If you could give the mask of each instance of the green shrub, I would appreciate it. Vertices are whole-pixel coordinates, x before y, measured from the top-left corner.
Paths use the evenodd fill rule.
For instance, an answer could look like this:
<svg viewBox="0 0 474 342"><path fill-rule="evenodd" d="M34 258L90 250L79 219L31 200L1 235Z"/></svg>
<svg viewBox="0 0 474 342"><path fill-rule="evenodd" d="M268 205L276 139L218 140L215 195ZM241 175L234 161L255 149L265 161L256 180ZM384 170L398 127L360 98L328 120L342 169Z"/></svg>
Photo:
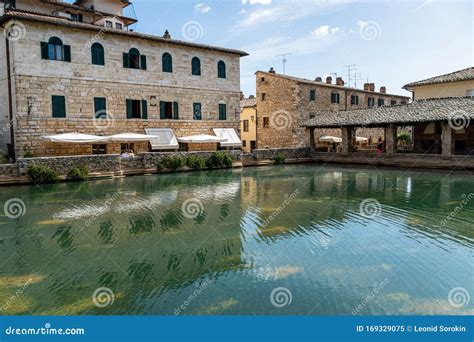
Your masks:
<svg viewBox="0 0 474 342"><path fill-rule="evenodd" d="M211 168L216 167L232 167L233 162L233 158L228 154L222 151L218 151L211 154L211 155L206 162L206 165Z"/></svg>
<svg viewBox="0 0 474 342"><path fill-rule="evenodd" d="M277 153L273 159L274 160L274 164L279 165L281 165L285 163L286 158L283 154L279 153Z"/></svg>
<svg viewBox="0 0 474 342"><path fill-rule="evenodd" d="M32 165L28 167L28 172L27 170L28 175L34 182L38 183L51 182L57 180L58 176L58 175L57 171L47 166L39 165Z"/></svg>
<svg viewBox="0 0 474 342"><path fill-rule="evenodd" d="M163 161L162 163L161 161L157 163L156 168L157 166L157 171L160 172L162 172L165 168L164 163L163 165Z"/></svg>
<svg viewBox="0 0 474 342"><path fill-rule="evenodd" d="M163 158L162 162L164 167L168 169L175 170L185 165L185 159L181 157L177 156L173 157L167 157Z"/></svg>
<svg viewBox="0 0 474 342"><path fill-rule="evenodd" d="M398 143L405 145L409 145L412 143L412 139L410 134L406 132L401 132L403 133L398 134L397 139Z"/></svg>
<svg viewBox="0 0 474 342"><path fill-rule="evenodd" d="M206 167L206 159L203 158L198 156L189 156L186 160L186 166L188 166L190 168L200 170Z"/></svg>
<svg viewBox="0 0 474 342"><path fill-rule="evenodd" d="M89 173L88 167L84 165L81 166L72 168L68 173L67 178L67 179L72 180L83 180L87 178Z"/></svg>
<svg viewBox="0 0 474 342"><path fill-rule="evenodd" d="M23 149L24 151L23 157L26 158L33 158L34 156L30 149L27 147L25 145Z"/></svg>
<svg viewBox="0 0 474 342"><path fill-rule="evenodd" d="M5 164L9 163L9 159L7 155L2 151L0 151L0 164Z"/></svg>

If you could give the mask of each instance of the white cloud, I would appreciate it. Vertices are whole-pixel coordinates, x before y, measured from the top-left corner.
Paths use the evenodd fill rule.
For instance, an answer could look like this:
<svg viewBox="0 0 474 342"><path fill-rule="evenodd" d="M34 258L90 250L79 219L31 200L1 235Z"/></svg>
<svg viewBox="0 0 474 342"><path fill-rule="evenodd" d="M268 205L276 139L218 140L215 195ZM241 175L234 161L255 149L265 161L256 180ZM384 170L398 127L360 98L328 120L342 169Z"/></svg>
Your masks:
<svg viewBox="0 0 474 342"><path fill-rule="evenodd" d="M311 32L311 34L320 37L327 37L327 36L336 34L342 32L342 30L338 27L332 27L329 25L325 25L318 27L318 28Z"/></svg>
<svg viewBox="0 0 474 342"><path fill-rule="evenodd" d="M264 5L268 5L272 3L272 0L242 0L242 4L245 5L248 3L251 5L258 4Z"/></svg>
<svg viewBox="0 0 474 342"><path fill-rule="evenodd" d="M211 7L207 4L203 2L203 3L196 4L194 7L194 9L200 13L208 13L211 9Z"/></svg>

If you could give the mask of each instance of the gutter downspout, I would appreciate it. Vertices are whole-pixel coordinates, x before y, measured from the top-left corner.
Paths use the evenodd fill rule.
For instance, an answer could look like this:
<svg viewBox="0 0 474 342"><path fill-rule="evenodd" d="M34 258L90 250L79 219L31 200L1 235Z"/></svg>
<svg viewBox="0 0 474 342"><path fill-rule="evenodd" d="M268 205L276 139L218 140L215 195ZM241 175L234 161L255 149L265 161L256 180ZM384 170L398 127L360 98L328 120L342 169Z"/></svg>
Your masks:
<svg viewBox="0 0 474 342"><path fill-rule="evenodd" d="M11 78L11 69L10 50L9 39L5 36L6 56L7 69L8 89L9 112L10 126L10 141L12 152L11 157L15 163L16 159L15 147L14 130L13 105L12 85Z"/></svg>

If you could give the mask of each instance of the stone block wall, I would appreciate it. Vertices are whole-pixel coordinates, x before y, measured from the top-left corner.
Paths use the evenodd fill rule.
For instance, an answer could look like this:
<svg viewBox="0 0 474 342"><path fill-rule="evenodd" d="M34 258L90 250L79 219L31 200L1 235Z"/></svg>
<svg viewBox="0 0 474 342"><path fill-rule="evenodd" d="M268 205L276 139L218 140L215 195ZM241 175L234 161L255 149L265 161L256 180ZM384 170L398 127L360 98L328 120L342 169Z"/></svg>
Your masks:
<svg viewBox="0 0 474 342"><path fill-rule="evenodd" d="M252 151L252 153L242 153L242 160L245 161L268 160L274 159L276 155L282 155L289 159L296 159L305 158L309 157L309 148L276 148L274 149L257 149Z"/></svg>

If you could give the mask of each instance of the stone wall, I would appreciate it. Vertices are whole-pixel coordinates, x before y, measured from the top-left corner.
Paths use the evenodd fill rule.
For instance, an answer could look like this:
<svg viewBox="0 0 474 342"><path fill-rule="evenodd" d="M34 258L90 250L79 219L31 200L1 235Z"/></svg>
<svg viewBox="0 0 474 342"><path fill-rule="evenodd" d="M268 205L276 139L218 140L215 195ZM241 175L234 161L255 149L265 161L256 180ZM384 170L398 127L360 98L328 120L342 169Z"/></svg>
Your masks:
<svg viewBox="0 0 474 342"><path fill-rule="evenodd" d="M274 159L276 155L282 155L289 159L296 159L305 158L309 157L309 148L277 148L275 149L261 149L253 150L252 153L246 153L242 154L242 160L245 161L268 160Z"/></svg>
<svg viewBox="0 0 474 342"><path fill-rule="evenodd" d="M143 168L149 168L156 167L164 158L169 157L180 157L184 158L192 156L197 156L201 157L206 158L210 157L213 152L211 151L207 151L201 152L200 150L196 152L174 152L152 153L145 153L141 156L143 156ZM241 161L241 151L224 151L233 157L235 161Z"/></svg>
<svg viewBox="0 0 474 342"><path fill-rule="evenodd" d="M18 166L15 164L0 164L0 177L13 177L18 176Z"/></svg>

